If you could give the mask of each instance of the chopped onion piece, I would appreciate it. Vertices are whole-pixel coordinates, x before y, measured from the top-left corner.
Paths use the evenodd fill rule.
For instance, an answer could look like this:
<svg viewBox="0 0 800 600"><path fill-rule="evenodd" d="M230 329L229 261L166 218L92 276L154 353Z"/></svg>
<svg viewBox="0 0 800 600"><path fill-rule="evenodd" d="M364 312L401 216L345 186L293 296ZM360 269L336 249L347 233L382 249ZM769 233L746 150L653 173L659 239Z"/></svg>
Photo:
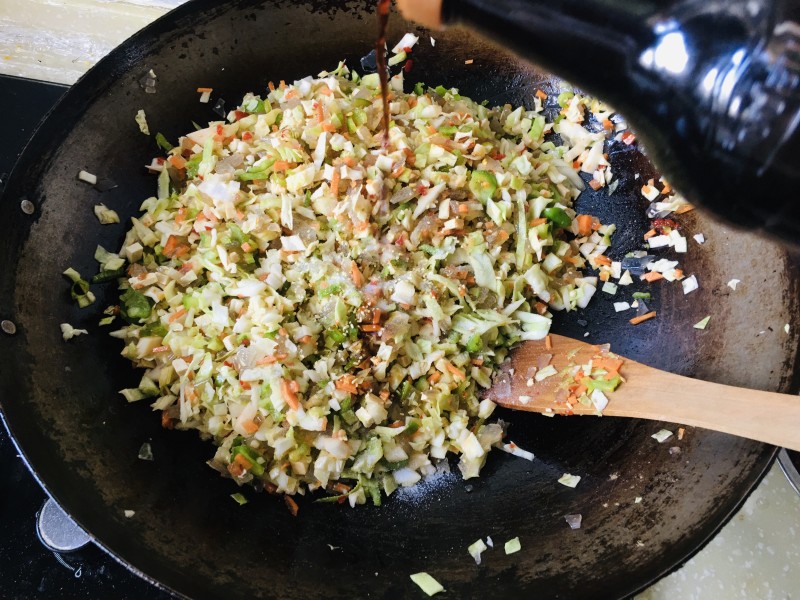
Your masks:
<svg viewBox="0 0 800 600"><path fill-rule="evenodd" d="M699 285L695 275L691 275L682 281L683 293L687 294L696 290L699 288Z"/></svg>
<svg viewBox="0 0 800 600"><path fill-rule="evenodd" d="M141 132L146 135L150 135L148 124L146 119L146 115L144 109L140 109L135 116L135 120L138 125Z"/></svg>
<svg viewBox="0 0 800 600"><path fill-rule="evenodd" d="M519 447L513 442L507 443L499 442L494 446L508 453L525 459L531 461L533 461L535 457L534 454Z"/></svg>
<svg viewBox="0 0 800 600"><path fill-rule="evenodd" d="M78 175L78 179L87 183L94 186L97 182L97 176L84 170L80 170Z"/></svg>
<svg viewBox="0 0 800 600"><path fill-rule="evenodd" d="M670 240L669 236L663 235L659 235L651 237L647 240L649 248L654 248L665 247L670 245Z"/></svg>
<svg viewBox="0 0 800 600"><path fill-rule="evenodd" d="M411 580L423 590L428 596L432 596L440 592L445 591L444 587L435 579L426 572L421 572L410 575Z"/></svg>
<svg viewBox="0 0 800 600"><path fill-rule="evenodd" d="M505 543L504 548L506 555L509 555L517 552L521 550L521 544L518 536Z"/></svg>
<svg viewBox="0 0 800 600"><path fill-rule="evenodd" d="M148 442L144 442L140 448L138 454L138 459L148 461L153 461L154 459L151 446Z"/></svg>
<svg viewBox="0 0 800 600"><path fill-rule="evenodd" d="M88 331L84 329L77 329L67 323L61 323L60 326L62 334L64 341L68 341L74 337L88 334Z"/></svg>
<svg viewBox="0 0 800 600"><path fill-rule="evenodd" d="M705 239L704 234L700 233L693 235L694 240L695 239L698 244L703 244L705 243Z"/></svg>
<svg viewBox="0 0 800 600"><path fill-rule="evenodd" d="M636 498L635 496L634 503L637 504L638 504L642 502L642 498L641 496L637 496Z"/></svg>
<svg viewBox="0 0 800 600"><path fill-rule="evenodd" d="M631 305L627 302L614 302L613 305L616 312L620 312L631 309Z"/></svg>
<svg viewBox="0 0 800 600"><path fill-rule="evenodd" d="M594 389L590 396L590 399L598 411L604 410L608 404L608 400L604 393L598 389Z"/></svg>
<svg viewBox="0 0 800 600"><path fill-rule="evenodd" d="M711 317L712 316L708 315L698 322L693 325L693 328L702 330L706 329Z"/></svg>
<svg viewBox="0 0 800 600"><path fill-rule="evenodd" d="M611 281L606 281L608 282L605 282L601 289L604 292L611 295L615 295L616 293L618 288L616 284L609 282Z"/></svg>
<svg viewBox="0 0 800 600"><path fill-rule="evenodd" d="M126 509L126 510L123 511L124 516L127 518L131 518L135 515L135 511Z"/></svg>
<svg viewBox="0 0 800 600"><path fill-rule="evenodd" d="M548 366L540 370L535 374L534 378L536 382L540 382L549 377L556 375L558 372L553 365L548 365Z"/></svg>
<svg viewBox="0 0 800 600"><path fill-rule="evenodd" d="M784 330L787 335L790 334L790 323L789 325L788 323L784 325Z"/></svg>
<svg viewBox="0 0 800 600"><path fill-rule="evenodd" d="M566 473L562 475L562 477L558 479L558 482L567 487L574 488L577 486L581 479L581 476L573 475Z"/></svg>
<svg viewBox="0 0 800 600"><path fill-rule="evenodd" d="M486 544L491 548L495 547L494 546L494 544L492 538L489 536L487 536L486 540Z"/></svg>
<svg viewBox="0 0 800 600"><path fill-rule="evenodd" d="M565 520L571 529L576 530L581 528L582 518L582 514L570 514L564 516Z"/></svg>
<svg viewBox="0 0 800 600"><path fill-rule="evenodd" d="M476 541L468 547L468 552L474 559L476 564L479 565L481 564L481 553L488 549L488 547L481 538Z"/></svg>
<svg viewBox="0 0 800 600"><path fill-rule="evenodd" d="M738 279L731 279L727 284L728 287L735 291L737 289L737 285L742 281Z"/></svg>
<svg viewBox="0 0 800 600"><path fill-rule="evenodd" d="M664 429L662 429L650 436L654 439L659 443L662 443L673 435L671 431Z"/></svg>
<svg viewBox="0 0 800 600"><path fill-rule="evenodd" d="M397 54L403 51L406 51L416 45L419 39L419 37L409 32L404 35L401 39L392 49L392 53Z"/></svg>

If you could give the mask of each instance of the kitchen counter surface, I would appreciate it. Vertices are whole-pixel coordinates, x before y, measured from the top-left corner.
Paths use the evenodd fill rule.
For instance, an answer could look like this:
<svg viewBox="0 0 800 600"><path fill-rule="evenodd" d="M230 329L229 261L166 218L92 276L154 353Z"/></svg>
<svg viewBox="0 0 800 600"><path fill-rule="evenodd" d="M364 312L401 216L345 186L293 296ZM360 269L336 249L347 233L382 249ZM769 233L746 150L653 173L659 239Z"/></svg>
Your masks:
<svg viewBox="0 0 800 600"><path fill-rule="evenodd" d="M682 567L638 596L638 600L697 599L708 600L741 598L787 600L800 597L800 499L776 464L743 507L710 543ZM0 73L70 85L96 62L123 40L167 11L181 4L184 0L1 0L0 5Z"/></svg>

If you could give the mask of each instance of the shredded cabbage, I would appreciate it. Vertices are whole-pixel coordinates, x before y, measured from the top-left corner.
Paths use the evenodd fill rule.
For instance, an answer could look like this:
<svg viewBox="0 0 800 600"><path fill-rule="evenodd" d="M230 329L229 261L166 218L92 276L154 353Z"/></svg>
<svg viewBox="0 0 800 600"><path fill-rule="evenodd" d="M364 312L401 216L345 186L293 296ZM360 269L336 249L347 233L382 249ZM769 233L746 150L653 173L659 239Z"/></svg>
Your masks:
<svg viewBox="0 0 800 600"><path fill-rule="evenodd" d="M129 324L112 334L125 342L123 355L145 370L141 385L122 392L130 402L150 397L165 426L196 430L219 446L210 464L239 482L290 495L321 489L353 505L419 482L453 451L465 478L477 476L492 446L502 443L503 428L487 421L495 407L477 394L518 341L546 337L553 311L583 308L597 289L597 278L583 277L580 269L605 250L612 228L574 239L579 229L571 203L584 187L571 162L574 156L603 167L601 138L580 126L580 97L575 95L556 129L569 144L557 146L543 137L551 130L537 101L535 110L484 107L452 89L402 94L402 76L393 77L392 122L389 147L381 146L381 98L372 77L360 78L342 65L335 71L277 87L264 98L249 93L228 119L182 137L159 175L157 195L145 201L117 256L98 247L97 259L110 271L128 261L120 314ZM542 368L536 379L554 374Z"/></svg>

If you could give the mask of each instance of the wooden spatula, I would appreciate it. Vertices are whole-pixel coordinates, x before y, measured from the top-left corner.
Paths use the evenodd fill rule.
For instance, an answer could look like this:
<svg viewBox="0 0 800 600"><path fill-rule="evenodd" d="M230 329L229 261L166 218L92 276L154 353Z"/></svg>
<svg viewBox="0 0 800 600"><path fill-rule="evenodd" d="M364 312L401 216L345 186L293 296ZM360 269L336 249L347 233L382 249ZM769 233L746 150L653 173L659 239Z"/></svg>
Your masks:
<svg viewBox="0 0 800 600"><path fill-rule="evenodd" d="M701 427L760 441L795 450L800 450L800 396L752 390L698 380L670 373L626 359L619 372L624 381L615 391L605 393L608 403L601 413L606 416L641 418ZM608 358L607 349L551 333L549 349L545 341L527 341L512 352L511 357L497 375L492 386L484 396L507 408L545 413L585 415L598 415L597 405L587 405L569 398L567 386L577 383L568 371L602 357ZM541 372L549 363L558 373L537 382L535 372Z"/></svg>

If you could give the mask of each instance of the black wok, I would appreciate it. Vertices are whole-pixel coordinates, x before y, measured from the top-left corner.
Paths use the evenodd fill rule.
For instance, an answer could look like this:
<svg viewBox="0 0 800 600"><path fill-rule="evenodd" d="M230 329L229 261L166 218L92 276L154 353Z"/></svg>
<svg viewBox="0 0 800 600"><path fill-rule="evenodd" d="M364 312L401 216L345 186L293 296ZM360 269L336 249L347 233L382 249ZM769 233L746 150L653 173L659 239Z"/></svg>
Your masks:
<svg viewBox="0 0 800 600"><path fill-rule="evenodd" d="M556 418L506 413L512 439L538 455L533 463L506 455L492 455L480 479L466 483L448 474L418 490L395 495L381 507L351 508L300 500L300 516L292 518L279 498L247 492L251 502L239 508L229 497L236 488L203 464L213 451L193 433L169 432L143 403L128 406L116 391L140 379L119 353L121 345L97 325L102 307L115 300L114 289L97 287L98 302L84 311L73 305L61 272L69 265L86 274L94 273L94 246L119 247L124 226L100 226L92 214L92 205L102 201L128 219L154 190L155 182L142 168L157 151L152 139L140 133L133 116L145 108L151 128L173 139L197 123L216 119L209 105L198 104L197 86L209 86L232 107L246 91L264 89L268 80L292 79L333 67L343 57L352 65L373 46L376 28L370 4L359 2L285 2L196 0L172 12L115 50L70 90L32 139L6 188L0 212L6 232L1 241L0 317L15 322L17 334L0 336L0 390L4 420L38 478L63 507L113 555L156 584L190 597L341 598L422 596L407 576L426 569L441 581L451 597L613 598L631 594L673 569L709 540L757 483L774 458L775 448L717 433L690 429L683 440L659 445L650 436L661 424L622 419ZM781 391L795 390L800 281L795 262L770 243L717 226L699 215L684 219L688 232L702 231L710 241L685 256L686 272L698 274L702 289L684 297L679 285L655 286L658 319L634 328L613 312L610 297L600 298L585 312L559 316L555 331L613 344L620 352L660 368L734 384ZM469 33L454 31L438 35L435 49L423 35L409 79L459 87L464 93L494 103L527 103L538 86L551 91L557 83ZM610 152L621 183L615 195L585 193L579 206L619 225L614 256L636 248L647 225L638 188L654 171L637 150L614 144ZM487 553L478 568L466 552L468 544L489 534L497 545L519 535L524 550L507 557L499 547ZM120 185L103 193L75 179L82 168ZM64 344L59 329L61 321L89 329L91 334ZM151 68L158 75L158 93L145 95L138 81ZM584 477L574 491L555 482L565 471ZM138 461L137 451L144 441L151 441L156 462ZM388 39L395 40L412 27L394 16ZM572 532L563 519L569 513L583 514L583 528ZM706 314L714 315L707 332L690 327ZM19 210L23 196L37 205L32 217ZM733 276L745 281L735 293L724 284Z"/></svg>

